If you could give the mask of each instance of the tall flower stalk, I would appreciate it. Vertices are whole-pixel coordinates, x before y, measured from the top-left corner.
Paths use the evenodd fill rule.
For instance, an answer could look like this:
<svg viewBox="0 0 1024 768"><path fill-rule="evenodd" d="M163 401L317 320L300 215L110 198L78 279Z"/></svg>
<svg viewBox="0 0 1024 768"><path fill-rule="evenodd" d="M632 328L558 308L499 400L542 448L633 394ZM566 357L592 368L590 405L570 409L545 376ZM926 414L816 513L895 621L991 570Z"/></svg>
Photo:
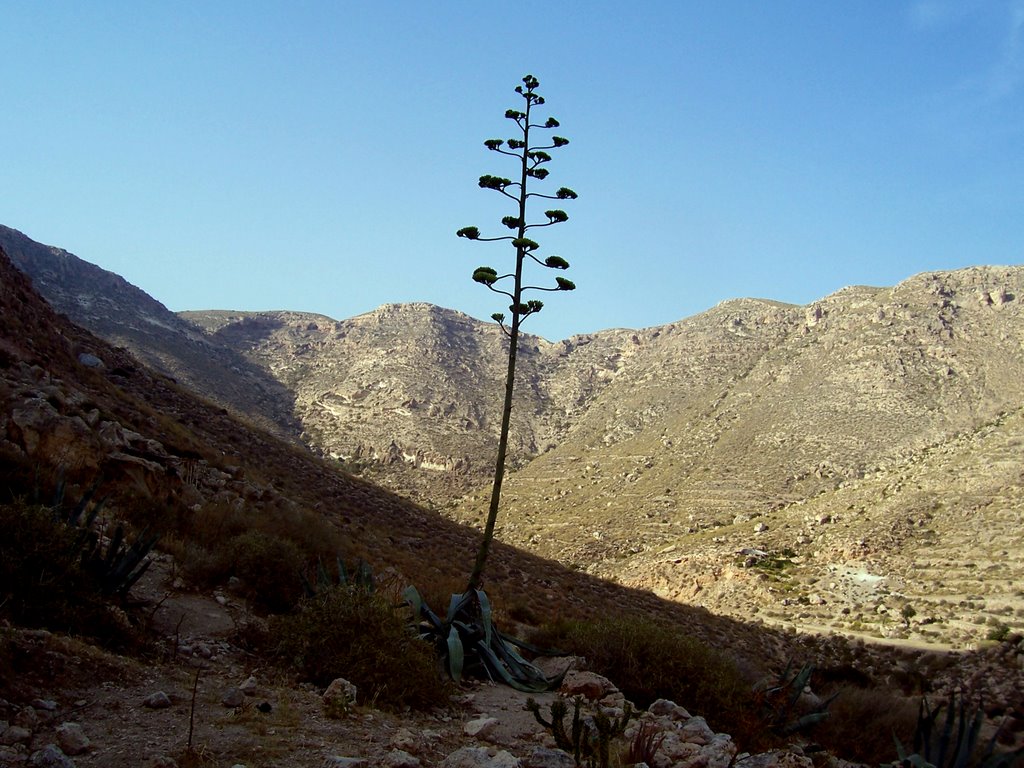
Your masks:
<svg viewBox="0 0 1024 768"><path fill-rule="evenodd" d="M489 175L480 176L479 183L481 188L497 191L515 204L515 214L503 217L501 223L515 234L483 238L478 227L465 227L456 232L459 237L482 242L507 241L515 250L514 270L503 275L490 266L479 267L472 273L473 280L509 299L509 319L503 312L491 315L508 337L509 348L500 433L489 510L482 540L466 591L480 589L498 514L505 469L512 409L519 336L523 321L542 310L544 302L523 297L529 292L553 292L575 290L574 282L556 275L553 285L526 285L526 267L534 266L561 271L569 269L569 263L559 256L551 255L542 260L537 254L540 244L527 235L538 229L566 222L569 216L561 209L544 210L545 220L529 222L528 209L531 200L571 200L578 197L573 190L562 186L553 195L528 190L528 186L545 180L549 173L545 166L553 159L547 150L562 148L570 142L566 138L546 132L559 127L559 121L549 116L544 122L534 122L536 109L546 102L537 92L539 80L528 74L515 90L523 99L523 110L508 109L504 116L517 126L516 136L508 139L488 139L484 143L488 150L516 159L519 180ZM545 132L539 141L535 136L541 131Z"/></svg>

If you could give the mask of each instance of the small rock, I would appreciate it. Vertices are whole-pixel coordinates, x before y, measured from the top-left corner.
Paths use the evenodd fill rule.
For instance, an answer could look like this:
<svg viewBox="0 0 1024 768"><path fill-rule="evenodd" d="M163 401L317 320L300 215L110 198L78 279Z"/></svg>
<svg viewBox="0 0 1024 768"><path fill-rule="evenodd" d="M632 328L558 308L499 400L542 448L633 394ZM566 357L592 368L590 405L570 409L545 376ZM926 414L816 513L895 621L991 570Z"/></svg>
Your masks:
<svg viewBox="0 0 1024 768"><path fill-rule="evenodd" d="M422 743L424 736L415 734L409 728L399 728L391 737L391 745L398 751L406 751L413 750Z"/></svg>
<svg viewBox="0 0 1024 768"><path fill-rule="evenodd" d="M775 751L752 755L743 761L744 768L812 768L813 762L809 757L797 755L788 750L777 750Z"/></svg>
<svg viewBox="0 0 1024 768"><path fill-rule="evenodd" d="M464 724L463 731L466 735L473 737L485 738L499 723L498 719L493 717L479 717Z"/></svg>
<svg viewBox="0 0 1024 768"><path fill-rule="evenodd" d="M53 744L50 744L45 747L32 754L29 760L29 765L35 768L76 768L74 761L62 752L60 748Z"/></svg>
<svg viewBox="0 0 1024 768"><path fill-rule="evenodd" d="M384 758L384 764L390 768L419 768L421 761L416 757L402 750L396 749L388 753Z"/></svg>
<svg viewBox="0 0 1024 768"><path fill-rule="evenodd" d="M355 685L343 678L337 678L331 682L323 696L323 701L325 706L346 709L353 705L357 699L357 689Z"/></svg>
<svg viewBox="0 0 1024 768"><path fill-rule="evenodd" d="M236 708L242 706L245 700L245 695L238 687L227 690L222 699L222 705L229 708Z"/></svg>
<svg viewBox="0 0 1024 768"><path fill-rule="evenodd" d="M366 759L340 756L328 756L324 762L324 768L367 768L371 765Z"/></svg>
<svg viewBox="0 0 1024 768"><path fill-rule="evenodd" d="M146 697L143 701L143 706L153 709L162 709L172 707L172 702L166 693L162 691L158 691Z"/></svg>
<svg viewBox="0 0 1024 768"><path fill-rule="evenodd" d="M0 743L7 745L12 745L22 743L28 743L32 737L32 731L22 726L13 725L6 729L0 737Z"/></svg>
<svg viewBox="0 0 1024 768"><path fill-rule="evenodd" d="M40 717L34 708L30 706L26 706L19 711L13 720L13 724L30 730L36 728L40 722Z"/></svg>
<svg viewBox="0 0 1024 768"><path fill-rule="evenodd" d="M521 768L522 764L520 760L509 753L503 750L492 756L485 747L463 747L452 753L440 764L440 768Z"/></svg>
<svg viewBox="0 0 1024 768"><path fill-rule="evenodd" d="M245 696L253 696L257 693L258 685L256 678L250 675L243 683L239 685L239 691L240 689Z"/></svg>
<svg viewBox="0 0 1024 768"><path fill-rule="evenodd" d="M576 764L571 755L564 751L557 749L552 749L545 747L535 747L526 757L522 762L523 768L575 768Z"/></svg>
<svg viewBox="0 0 1024 768"><path fill-rule="evenodd" d="M55 728L59 746L65 754L73 756L80 754L88 750L90 746L90 740L85 734L80 724L73 722L64 722Z"/></svg>
<svg viewBox="0 0 1024 768"><path fill-rule="evenodd" d="M144 768L178 768L177 762L171 757L164 755L156 755L149 758L144 764Z"/></svg>
<svg viewBox="0 0 1024 768"><path fill-rule="evenodd" d="M34 699L32 702L32 707L37 710L41 710L51 712L57 711L58 706L57 702L52 700L38 699Z"/></svg>

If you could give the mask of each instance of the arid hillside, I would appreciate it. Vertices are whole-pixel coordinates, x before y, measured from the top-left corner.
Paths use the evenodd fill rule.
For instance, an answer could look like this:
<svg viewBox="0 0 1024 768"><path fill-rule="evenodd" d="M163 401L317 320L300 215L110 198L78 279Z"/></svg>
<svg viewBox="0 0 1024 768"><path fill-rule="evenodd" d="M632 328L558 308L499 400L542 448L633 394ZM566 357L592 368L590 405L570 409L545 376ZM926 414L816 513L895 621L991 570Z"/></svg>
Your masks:
<svg viewBox="0 0 1024 768"><path fill-rule="evenodd" d="M702 314L652 329L602 331L557 342L527 336L522 347L512 437L512 463L498 529L501 540L592 574L729 614L806 628L963 646L1024 623L1021 525L1021 406L1024 401L1024 268L1020 267L978 267L912 277L894 287L848 287L803 308L760 299L729 300ZM22 268L74 319L152 358L185 346L210 359L192 374L185 354L164 365L185 385L206 377L226 382L200 389L235 414L254 413L260 404L231 399L254 376L274 407L265 413L285 435L297 425L307 446L328 461L469 524L481 523L495 448L506 342L496 325L428 304L389 305L345 321L297 312L190 312L170 323L153 323L157 310L115 277L96 278L96 267L22 238ZM117 303L121 325L153 332L118 335L85 308Z"/></svg>

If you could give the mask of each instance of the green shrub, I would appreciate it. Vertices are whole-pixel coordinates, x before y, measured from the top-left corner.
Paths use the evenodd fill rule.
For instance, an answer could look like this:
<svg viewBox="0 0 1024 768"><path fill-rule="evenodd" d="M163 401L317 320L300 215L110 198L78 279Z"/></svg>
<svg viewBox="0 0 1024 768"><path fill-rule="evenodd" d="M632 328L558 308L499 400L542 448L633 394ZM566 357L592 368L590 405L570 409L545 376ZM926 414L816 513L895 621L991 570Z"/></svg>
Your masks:
<svg viewBox="0 0 1024 768"><path fill-rule="evenodd" d="M359 701L397 710L405 706L420 709L428 709L446 702L446 685L442 682L433 647L417 639L411 631L405 613L397 611L385 596L356 587L335 586L319 591L315 596L303 598L294 614L271 618L270 633L273 653L282 661L294 667L306 681L325 687L336 677L343 677L357 686Z"/></svg>
<svg viewBox="0 0 1024 768"><path fill-rule="evenodd" d="M249 531L233 538L226 547L227 560L231 565L231 573L242 580L248 596L254 605L276 613L284 612L294 608L303 592L301 577L305 559L298 547L289 539L277 539L257 531Z"/></svg>
<svg viewBox="0 0 1024 768"><path fill-rule="evenodd" d="M993 626L986 634L986 639L990 641L1001 642L1006 640L1010 633L1010 627L1006 624L996 620Z"/></svg>

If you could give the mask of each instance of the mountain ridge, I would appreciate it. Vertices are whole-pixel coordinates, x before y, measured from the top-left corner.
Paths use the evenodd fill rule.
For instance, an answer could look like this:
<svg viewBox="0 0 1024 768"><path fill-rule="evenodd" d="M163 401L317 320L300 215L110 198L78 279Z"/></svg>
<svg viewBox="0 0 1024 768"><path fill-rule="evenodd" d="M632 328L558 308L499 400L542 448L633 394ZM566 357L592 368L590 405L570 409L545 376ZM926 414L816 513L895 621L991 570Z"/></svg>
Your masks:
<svg viewBox="0 0 1024 768"><path fill-rule="evenodd" d="M553 342L524 335L513 415L512 452L498 534L505 541L600 576L739 617L755 615L776 623L956 645L978 643L990 622L1024 626L1024 596L1002 580L978 582L963 563L997 564L1015 579L1024 579L1024 540L1010 522L1024 518L1024 502L1011 490L1024 482L1013 454L1023 428L1017 411L1024 400L1024 267L989 266L915 274L893 287L847 286L803 307L767 299L729 299L698 315L649 329L612 329ZM493 459L507 343L497 326L429 303L388 304L344 321L301 312L189 312L181 317L206 332L208 350L227 350L286 392L304 442L330 460L475 526L482 520ZM962 540L956 525L962 506L1003 540L999 550ZM933 601L928 591L942 580L929 548L948 553L955 582ZM905 624L893 618L913 598L928 623ZM965 465L973 468L960 487L946 478ZM933 575L929 584L906 578L916 566ZM784 563L779 573L765 573L763 563ZM854 581L867 577L878 588L863 590ZM990 605L973 598L990 591Z"/></svg>

